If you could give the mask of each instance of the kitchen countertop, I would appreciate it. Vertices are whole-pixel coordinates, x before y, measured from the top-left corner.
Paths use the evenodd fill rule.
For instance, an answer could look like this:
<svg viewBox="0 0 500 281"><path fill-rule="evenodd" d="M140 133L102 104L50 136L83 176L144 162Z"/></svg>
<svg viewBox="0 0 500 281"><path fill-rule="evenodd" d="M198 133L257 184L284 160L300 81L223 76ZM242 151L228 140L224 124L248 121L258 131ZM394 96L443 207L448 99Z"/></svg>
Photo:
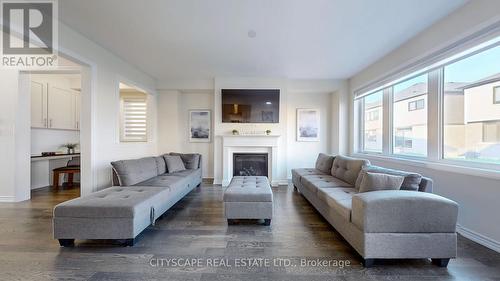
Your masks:
<svg viewBox="0 0 500 281"><path fill-rule="evenodd" d="M80 153L74 153L70 154L64 153L59 153L57 154L48 156L36 155L31 155L31 159L32 161L45 160L51 160L58 159L69 158L73 157L80 156Z"/></svg>

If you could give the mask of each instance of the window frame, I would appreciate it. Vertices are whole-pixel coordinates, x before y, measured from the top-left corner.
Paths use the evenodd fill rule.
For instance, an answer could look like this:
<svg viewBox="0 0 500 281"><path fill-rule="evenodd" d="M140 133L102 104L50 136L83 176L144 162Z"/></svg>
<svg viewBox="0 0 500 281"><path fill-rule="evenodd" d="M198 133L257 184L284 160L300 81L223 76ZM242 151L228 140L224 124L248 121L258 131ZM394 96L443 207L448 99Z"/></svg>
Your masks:
<svg viewBox="0 0 500 281"><path fill-rule="evenodd" d="M390 160L414 163L418 166L422 165L427 166L434 165L442 170L451 170L470 171L470 174L491 175L495 178L500 178L500 163L485 163L477 161L472 161L445 159L444 154L444 68L449 65L475 55L500 46L500 31L490 45L478 44L472 45L457 55L451 55L447 57L411 73L394 79L389 83L374 82L382 86L374 87L370 90L356 91L354 93L353 100L357 100L379 91L383 91L383 120L384 118L383 128L384 132L382 140L383 149L382 153L378 152L364 150L364 144L362 141L355 144L353 154L361 157L368 156ZM395 154L393 142L395 134L392 127L393 119L393 96L392 94L394 85L401 83L419 76L426 73L428 74L427 107L424 102L423 109L427 108L428 123L427 126L428 133L427 144L427 156L420 156L399 154ZM364 131L364 115L362 119L356 119L354 134L364 139L363 134L359 134ZM500 104L500 100L496 95L500 95L500 86L493 86L493 104Z"/></svg>
<svg viewBox="0 0 500 281"><path fill-rule="evenodd" d="M409 112L414 111L425 109L425 99L423 98L408 102L408 110ZM414 104L415 106L414 110L413 108L412 110L410 104ZM418 106L420 101L421 103L422 101L422 106L420 107Z"/></svg>
<svg viewBox="0 0 500 281"><path fill-rule="evenodd" d="M500 104L500 86L494 86L493 89L493 104Z"/></svg>

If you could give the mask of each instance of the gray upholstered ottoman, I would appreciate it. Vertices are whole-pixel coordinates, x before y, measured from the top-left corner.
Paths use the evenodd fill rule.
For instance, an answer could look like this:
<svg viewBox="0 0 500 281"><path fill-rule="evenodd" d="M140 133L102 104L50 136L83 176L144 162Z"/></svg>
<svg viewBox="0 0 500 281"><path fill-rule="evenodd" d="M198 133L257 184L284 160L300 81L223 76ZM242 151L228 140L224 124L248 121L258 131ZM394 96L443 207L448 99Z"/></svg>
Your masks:
<svg viewBox="0 0 500 281"><path fill-rule="evenodd" d="M225 212L225 216L229 224L233 223L233 219L265 219L265 225L270 225L273 212L273 194L267 177L261 176L235 176L232 180L228 187L225 191L223 196Z"/></svg>

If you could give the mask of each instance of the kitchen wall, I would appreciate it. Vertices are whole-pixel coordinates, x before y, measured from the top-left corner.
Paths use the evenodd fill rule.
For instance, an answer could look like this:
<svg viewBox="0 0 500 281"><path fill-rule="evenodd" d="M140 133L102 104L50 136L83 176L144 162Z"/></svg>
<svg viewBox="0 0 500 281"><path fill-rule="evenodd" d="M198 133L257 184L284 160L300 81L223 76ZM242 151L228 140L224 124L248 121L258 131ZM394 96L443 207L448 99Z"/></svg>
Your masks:
<svg viewBox="0 0 500 281"><path fill-rule="evenodd" d="M372 157L368 157L376 164L394 168L417 171L434 179L435 183L434 193L453 199L460 204L459 217L459 230L463 235L500 252L500 225L494 222L498 221L496 216L500 211L498 200L500 196L500 172L488 172L424 163L401 161ZM357 74L350 79L350 90L351 94L356 90L369 84L380 78L416 61L436 51L447 47L494 23L500 22L500 1L478 0L471 1L447 17L421 33L386 56ZM354 129L354 117L351 111L349 126ZM353 144L354 133L351 129L350 136ZM353 109L351 96L351 109ZM353 146L349 149L353 152Z"/></svg>
<svg viewBox="0 0 500 281"><path fill-rule="evenodd" d="M31 155L39 155L43 152L62 152L66 153L67 149L60 147L64 144L69 143L80 143L80 131L62 130L47 129L31 128ZM77 152L79 149L77 147Z"/></svg>

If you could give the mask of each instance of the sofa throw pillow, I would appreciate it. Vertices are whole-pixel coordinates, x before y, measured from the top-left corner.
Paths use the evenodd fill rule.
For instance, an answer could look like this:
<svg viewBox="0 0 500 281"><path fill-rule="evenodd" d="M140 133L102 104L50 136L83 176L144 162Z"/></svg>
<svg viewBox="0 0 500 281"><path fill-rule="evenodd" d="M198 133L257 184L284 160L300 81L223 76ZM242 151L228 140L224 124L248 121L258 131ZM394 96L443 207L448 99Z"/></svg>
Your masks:
<svg viewBox="0 0 500 281"><path fill-rule="evenodd" d="M165 160L166 162L168 173L172 173L186 170L185 166L180 156L166 155L164 155Z"/></svg>
<svg viewBox="0 0 500 281"><path fill-rule="evenodd" d="M397 170L385 168L373 165L367 165L369 166L363 167L362 171L374 173L380 173L399 176L405 177L401 186L401 190L405 190L418 191L422 180L422 175L416 173ZM358 190L362 179L362 173L360 173L356 181L355 188Z"/></svg>
<svg viewBox="0 0 500 281"><path fill-rule="evenodd" d="M171 152L170 155L176 156L180 156L182 160L184 163L186 169L198 169L199 167L200 158L200 154L190 153L192 154L186 154Z"/></svg>
<svg viewBox="0 0 500 281"><path fill-rule="evenodd" d="M166 163L164 157L160 156L156 156L158 157L155 157L157 168L157 175L159 175L163 174L167 172Z"/></svg>
<svg viewBox="0 0 500 281"><path fill-rule="evenodd" d="M320 153L316 161L315 168L320 171L326 174L329 174L334 160L334 156L329 155L322 153Z"/></svg>
<svg viewBox="0 0 500 281"><path fill-rule="evenodd" d="M364 172L361 182L359 190L360 193L367 192L383 190L399 190L404 179L404 177L385 174L377 173Z"/></svg>

